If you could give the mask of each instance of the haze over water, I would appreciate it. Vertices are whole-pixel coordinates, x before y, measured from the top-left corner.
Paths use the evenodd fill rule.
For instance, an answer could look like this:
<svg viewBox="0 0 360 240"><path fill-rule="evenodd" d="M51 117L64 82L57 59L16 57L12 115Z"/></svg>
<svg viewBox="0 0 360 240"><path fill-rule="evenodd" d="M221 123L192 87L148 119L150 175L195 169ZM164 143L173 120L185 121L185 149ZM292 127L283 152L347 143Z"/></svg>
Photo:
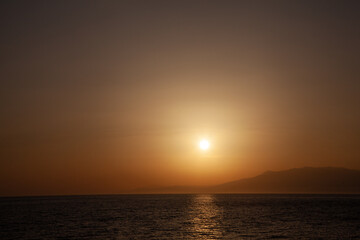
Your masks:
<svg viewBox="0 0 360 240"><path fill-rule="evenodd" d="M360 239L360 195L260 195L233 194L227 195L205 194L207 195L128 195L92 196L34 197L12 198L0 198L0 215L1 239L5 240L10 239L269 239L273 238L302 239Z"/></svg>
<svg viewBox="0 0 360 240"><path fill-rule="evenodd" d="M143 1L30 1L21 0L0 2L0 62L0 196L46 195L111 194L125 193L135 188L163 185L214 185L258 175L269 170L276 171L307 166L314 167L342 167L360 170L360 113L359 109L360 95L359 67L360 59L360 5L358 1L293 1L279 0L169 1L165 0Z"/></svg>
<svg viewBox="0 0 360 240"><path fill-rule="evenodd" d="M17 239L254 239L282 238L305 239L360 239L359 196L360 190L360 1L306 0L85 0L68 1L58 0L2 0L0 7L0 240ZM317 193L340 193L344 195L226 195L197 193ZM124 195L129 193L151 193L147 195Z"/></svg>

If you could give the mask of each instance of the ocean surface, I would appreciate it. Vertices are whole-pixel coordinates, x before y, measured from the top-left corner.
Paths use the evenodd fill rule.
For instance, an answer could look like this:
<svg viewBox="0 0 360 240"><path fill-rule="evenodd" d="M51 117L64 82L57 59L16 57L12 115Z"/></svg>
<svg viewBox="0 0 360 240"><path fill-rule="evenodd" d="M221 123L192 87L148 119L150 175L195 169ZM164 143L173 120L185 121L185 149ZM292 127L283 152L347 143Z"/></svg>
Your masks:
<svg viewBox="0 0 360 240"><path fill-rule="evenodd" d="M150 239L278 239L282 238L299 239L360 239L360 195L248 195L240 194L224 195L119 195L85 196L35 197L6 197L0 198L0 239Z"/></svg>

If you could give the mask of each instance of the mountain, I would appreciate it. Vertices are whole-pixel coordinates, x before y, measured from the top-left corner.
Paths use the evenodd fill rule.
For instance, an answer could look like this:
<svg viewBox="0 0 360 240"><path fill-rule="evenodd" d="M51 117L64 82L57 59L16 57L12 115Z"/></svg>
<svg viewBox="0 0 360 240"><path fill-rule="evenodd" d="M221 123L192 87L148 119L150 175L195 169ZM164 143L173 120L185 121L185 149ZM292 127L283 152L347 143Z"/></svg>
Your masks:
<svg viewBox="0 0 360 240"><path fill-rule="evenodd" d="M360 170L354 170L342 168L328 167L319 168L307 167L302 168L298 168L282 171L268 171L255 177L238 180L214 186L203 187L195 186L176 186L138 189L134 193L219 193L360 193Z"/></svg>
<svg viewBox="0 0 360 240"><path fill-rule="evenodd" d="M320 168L304 167L306 168L297 168L284 171L277 171L279 172L269 171L258 176L222 184L214 187L214 192L229 192L268 193L353 193L357 192L360 193L360 170L353 170L342 168L336 168L332 167Z"/></svg>

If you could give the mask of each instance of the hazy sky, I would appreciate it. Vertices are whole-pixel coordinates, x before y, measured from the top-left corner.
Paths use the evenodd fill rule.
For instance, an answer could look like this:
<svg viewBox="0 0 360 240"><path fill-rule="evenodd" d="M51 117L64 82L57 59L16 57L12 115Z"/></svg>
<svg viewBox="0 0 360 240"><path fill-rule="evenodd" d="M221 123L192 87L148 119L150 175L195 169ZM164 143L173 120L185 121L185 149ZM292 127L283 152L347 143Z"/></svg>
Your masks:
<svg viewBox="0 0 360 240"><path fill-rule="evenodd" d="M0 3L0 115L0 195L114 193L148 185L199 185L214 184L256 175L267 170L277 170L307 166L339 166L360 169L360 1L163 1L9 1ZM201 138L206 138L212 143L209 151L201 151L197 145Z"/></svg>

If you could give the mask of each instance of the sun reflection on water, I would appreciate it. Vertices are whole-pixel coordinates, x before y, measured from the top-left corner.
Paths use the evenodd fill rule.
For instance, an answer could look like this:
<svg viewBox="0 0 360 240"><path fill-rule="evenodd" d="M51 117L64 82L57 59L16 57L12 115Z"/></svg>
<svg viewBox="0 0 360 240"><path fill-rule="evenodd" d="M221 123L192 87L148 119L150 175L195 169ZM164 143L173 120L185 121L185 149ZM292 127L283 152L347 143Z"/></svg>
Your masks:
<svg viewBox="0 0 360 240"><path fill-rule="evenodd" d="M193 237L197 239L222 239L222 232L220 227L220 223L222 218L221 209L215 204L216 196L212 195L195 195L191 203L189 211L189 216L191 224L191 232Z"/></svg>

